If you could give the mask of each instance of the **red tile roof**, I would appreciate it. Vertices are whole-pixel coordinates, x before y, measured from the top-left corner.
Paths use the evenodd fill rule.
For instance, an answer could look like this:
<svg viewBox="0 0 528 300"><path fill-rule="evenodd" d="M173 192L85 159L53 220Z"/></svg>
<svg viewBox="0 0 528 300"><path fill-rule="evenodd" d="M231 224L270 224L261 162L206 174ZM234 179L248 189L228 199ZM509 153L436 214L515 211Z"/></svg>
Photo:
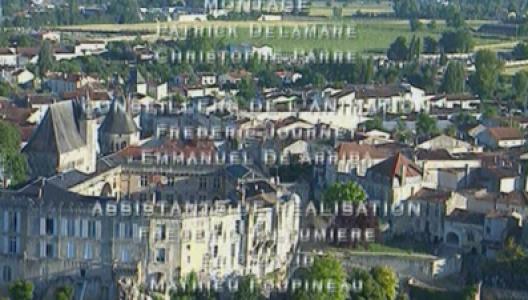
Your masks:
<svg viewBox="0 0 528 300"><path fill-rule="evenodd" d="M499 140L515 140L522 139L523 137L521 132L519 129L511 127L497 127L493 128L488 128L490 134L494 139Z"/></svg>

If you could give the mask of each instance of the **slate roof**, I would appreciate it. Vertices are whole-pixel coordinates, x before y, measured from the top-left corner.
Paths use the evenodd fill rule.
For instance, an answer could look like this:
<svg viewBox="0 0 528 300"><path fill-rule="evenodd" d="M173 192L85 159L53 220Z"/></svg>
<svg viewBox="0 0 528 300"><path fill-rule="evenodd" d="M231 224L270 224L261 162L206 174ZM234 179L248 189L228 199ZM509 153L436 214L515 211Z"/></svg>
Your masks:
<svg viewBox="0 0 528 300"><path fill-rule="evenodd" d="M447 218L448 220L452 222L467 224L480 225L484 225L485 215L484 213L471 212L466 210L456 208Z"/></svg>
<svg viewBox="0 0 528 300"><path fill-rule="evenodd" d="M450 199L452 193L444 191L436 190L435 190L427 188L422 188L414 195L409 198L409 200L420 200L429 202L434 203L443 203Z"/></svg>
<svg viewBox="0 0 528 300"><path fill-rule="evenodd" d="M115 134L130 134L138 132L138 128L135 122L129 113L124 109L123 99L120 100L114 99L110 110L107 114L102 124L101 123L100 131L104 133Z"/></svg>
<svg viewBox="0 0 528 300"><path fill-rule="evenodd" d="M79 131L78 122L75 111L74 102L70 101L63 101L50 106L41 122L23 150L25 152L65 153L84 146L85 142L82 137Z"/></svg>

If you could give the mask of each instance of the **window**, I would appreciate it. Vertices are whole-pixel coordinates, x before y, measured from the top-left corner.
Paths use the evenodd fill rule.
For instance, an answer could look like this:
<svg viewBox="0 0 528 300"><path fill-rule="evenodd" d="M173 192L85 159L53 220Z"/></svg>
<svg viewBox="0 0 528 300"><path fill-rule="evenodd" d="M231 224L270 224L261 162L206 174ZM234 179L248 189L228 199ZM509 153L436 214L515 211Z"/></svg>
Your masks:
<svg viewBox="0 0 528 300"><path fill-rule="evenodd" d="M46 243L45 250L45 256L49 258L53 258L54 256L55 251L54 250L54 245L50 243Z"/></svg>
<svg viewBox="0 0 528 300"><path fill-rule="evenodd" d="M236 233L239 234L241 233L241 222L240 220L236 220L235 226L236 230Z"/></svg>
<svg viewBox="0 0 528 300"><path fill-rule="evenodd" d="M471 242L475 241L474 240L474 236L473 232L469 231L467 234L467 240Z"/></svg>
<svg viewBox="0 0 528 300"><path fill-rule="evenodd" d="M71 237L75 236L75 220L73 219L68 219L67 222L67 236Z"/></svg>
<svg viewBox="0 0 528 300"><path fill-rule="evenodd" d="M11 267L9 266L4 266L2 269L2 277L4 282L10 282L12 279L12 274Z"/></svg>
<svg viewBox="0 0 528 300"><path fill-rule="evenodd" d="M71 259L75 258L75 246L74 242L70 241L68 241L67 246L67 258Z"/></svg>
<svg viewBox="0 0 528 300"><path fill-rule="evenodd" d="M55 233L54 223L55 223L53 218L46 218L45 223L45 229L46 235L54 235Z"/></svg>
<svg viewBox="0 0 528 300"><path fill-rule="evenodd" d="M142 175L140 179L140 186L143 187L147 187L148 185L148 177L146 175Z"/></svg>
<svg viewBox="0 0 528 300"><path fill-rule="evenodd" d="M203 176L199 178L199 188L201 189L205 189L207 186L207 177Z"/></svg>
<svg viewBox="0 0 528 300"><path fill-rule="evenodd" d="M92 220L90 221L88 221L88 237L91 238L95 238L96 236L96 222Z"/></svg>
<svg viewBox="0 0 528 300"><path fill-rule="evenodd" d="M155 234L156 241L162 241L166 239L166 225L162 224L158 224L156 227L156 236Z"/></svg>
<svg viewBox="0 0 528 300"><path fill-rule="evenodd" d="M156 262L160 263L164 263L166 260L166 253L165 248L158 248L156 252Z"/></svg>
<svg viewBox="0 0 528 300"><path fill-rule="evenodd" d="M217 236L221 236L222 234L222 223L218 224L216 224L215 227L215 231Z"/></svg>
<svg viewBox="0 0 528 300"><path fill-rule="evenodd" d="M130 260L130 258L129 253L127 249L122 249L121 254L121 261L124 262L129 262Z"/></svg>
<svg viewBox="0 0 528 300"><path fill-rule="evenodd" d="M121 223L122 231L123 231L121 234L121 238L126 239L133 239L133 234L134 230L133 229L133 225L129 223Z"/></svg>
<svg viewBox="0 0 528 300"><path fill-rule="evenodd" d="M12 212L9 215L9 231L14 232L18 232L19 230L19 226L18 213Z"/></svg>
<svg viewBox="0 0 528 300"><path fill-rule="evenodd" d="M173 176L168 176L168 185L170 186L174 186L175 182L175 177Z"/></svg>
<svg viewBox="0 0 528 300"><path fill-rule="evenodd" d="M18 249L18 239L15 237L10 237L9 240L8 249L8 253L11 254L16 254Z"/></svg>
<svg viewBox="0 0 528 300"><path fill-rule="evenodd" d="M87 243L86 245L85 243L84 254L84 259L91 260L89 259L93 259L93 248L91 244Z"/></svg>
<svg viewBox="0 0 528 300"><path fill-rule="evenodd" d="M217 176L215 176L213 180L213 187L216 189L220 188L220 178Z"/></svg>
<svg viewBox="0 0 528 300"><path fill-rule="evenodd" d="M213 256L215 259L218 255L218 246L215 245L213 249Z"/></svg>

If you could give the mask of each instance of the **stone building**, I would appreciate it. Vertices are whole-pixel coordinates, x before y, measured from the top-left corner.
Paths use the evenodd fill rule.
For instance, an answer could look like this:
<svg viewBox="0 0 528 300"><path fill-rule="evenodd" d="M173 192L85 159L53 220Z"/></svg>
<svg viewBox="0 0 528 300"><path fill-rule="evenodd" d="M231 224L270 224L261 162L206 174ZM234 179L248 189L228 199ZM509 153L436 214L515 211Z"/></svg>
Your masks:
<svg viewBox="0 0 528 300"><path fill-rule="evenodd" d="M95 171L96 167L96 140L95 131L96 121L89 112L85 110L82 102L64 101L50 105L44 117L22 151L27 156L32 176L48 176L71 169L75 169L85 173L91 173Z"/></svg>
<svg viewBox="0 0 528 300"><path fill-rule="evenodd" d="M56 284L65 282L73 283L74 287L82 286L85 291L85 299L115 299L118 292L118 282L125 279L137 286L172 286L191 273L197 274L199 279L205 281L215 280L220 281L242 275L253 274L261 279L272 273L284 276L297 247L299 222L295 213L299 200L293 195L278 189L263 179L240 181L234 193L224 200L194 202L193 206L186 201L150 199L141 201L126 198L118 199L99 196L87 196L69 191L58 185L55 179L38 179L17 192L5 192L0 195L1 221L4 225L0 235L0 269L3 275L0 281L0 295L5 295L7 284L18 279L25 279L34 282L36 295L44 295ZM128 213L124 207L128 207L135 213ZM173 207L181 207L179 213ZM116 208L115 214L109 207Z"/></svg>
<svg viewBox="0 0 528 300"><path fill-rule="evenodd" d="M131 115L129 110L126 106L125 99L121 97L113 100L111 107L99 129L99 143L102 154L107 154L119 151L131 145L136 145L139 143L140 135L139 129Z"/></svg>

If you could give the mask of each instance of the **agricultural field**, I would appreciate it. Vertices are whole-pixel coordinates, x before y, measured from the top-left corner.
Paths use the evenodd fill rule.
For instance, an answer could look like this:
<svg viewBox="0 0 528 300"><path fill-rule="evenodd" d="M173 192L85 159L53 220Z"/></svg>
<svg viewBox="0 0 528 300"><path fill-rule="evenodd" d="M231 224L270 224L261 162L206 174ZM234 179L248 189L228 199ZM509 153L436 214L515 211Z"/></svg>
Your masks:
<svg viewBox="0 0 528 300"><path fill-rule="evenodd" d="M312 3L308 11L308 15L314 17L329 17L333 15L333 6L342 8L342 16L352 16L358 13L365 14L390 14L394 12L394 11L390 2L370 3L358 3L354 2L350 3L336 3L329 6L330 2L319 1L317 2L312 2Z"/></svg>
<svg viewBox="0 0 528 300"><path fill-rule="evenodd" d="M97 25L62 27L57 30L76 32L86 32L92 34L103 34L110 39L114 40L120 37L141 35L146 39L157 39L156 33L159 25L162 33L160 37L164 39L171 39L182 38L184 30L198 27L206 30L222 28L224 33L215 37L223 40L227 44L249 43L257 46L268 45L279 51L285 51L318 49L369 54L378 54L385 53L390 44L399 36L403 36L410 40L414 34L421 38L427 36L438 38L446 28L444 22L438 22L436 30L430 30L425 26L420 32L412 32L408 22L404 20L384 19L351 19L340 21L331 19L323 21L269 21L265 22L249 21L211 21L179 22L147 23L120 25L112 24L101 24ZM308 38L303 35L304 31L311 26L319 28L324 25L330 32L335 28L342 28L345 33L350 27L354 31L354 35L345 35L340 38L333 36L327 36L315 38ZM491 39L476 39L477 45L491 45L504 41L499 41ZM291 37L297 29L301 36ZM228 29L232 29L232 34L227 35ZM272 33L266 36L266 30ZM260 30L260 34L255 34Z"/></svg>

